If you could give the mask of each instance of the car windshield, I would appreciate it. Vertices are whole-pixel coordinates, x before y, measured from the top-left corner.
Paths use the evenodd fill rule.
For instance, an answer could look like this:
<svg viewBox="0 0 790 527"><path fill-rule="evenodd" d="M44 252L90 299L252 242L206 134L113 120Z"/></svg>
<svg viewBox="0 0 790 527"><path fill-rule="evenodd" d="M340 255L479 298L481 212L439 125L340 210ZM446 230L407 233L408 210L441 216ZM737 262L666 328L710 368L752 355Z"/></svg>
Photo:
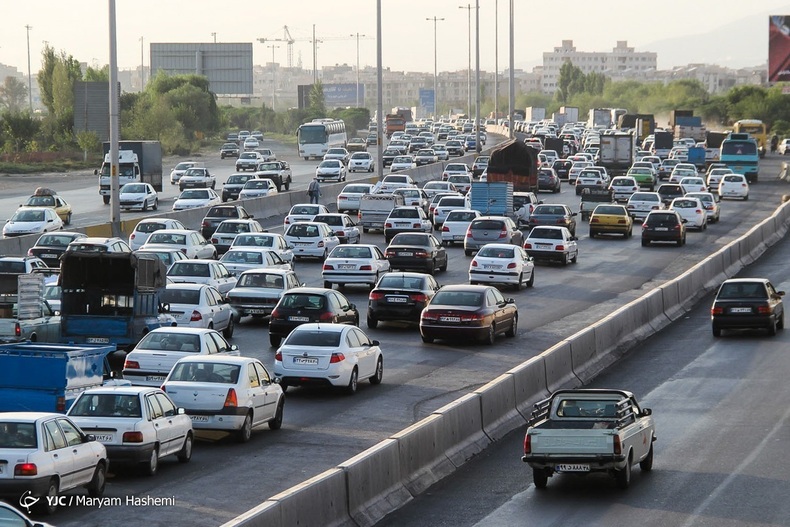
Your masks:
<svg viewBox="0 0 790 527"><path fill-rule="evenodd" d="M767 299L767 295L766 290L763 284L758 282L725 282L721 287L717 296L717 299Z"/></svg>
<svg viewBox="0 0 790 527"><path fill-rule="evenodd" d="M495 247L484 246L478 253L478 256L484 257L495 258L502 258L511 259L515 257L515 253L513 248Z"/></svg>
<svg viewBox="0 0 790 527"><path fill-rule="evenodd" d="M269 180L248 180L244 186L244 190L255 190L264 189L268 190L270 186Z"/></svg>
<svg viewBox="0 0 790 527"><path fill-rule="evenodd" d="M120 193L145 193L146 189L145 185L141 184L128 184L121 187Z"/></svg>
<svg viewBox="0 0 790 527"><path fill-rule="evenodd" d="M529 239L546 239L563 240L563 234L560 229L552 229L540 227L534 227L530 232L528 236Z"/></svg>
<svg viewBox="0 0 790 527"><path fill-rule="evenodd" d="M330 253L329 258L372 258L373 256L370 248L365 247L338 246Z"/></svg>
<svg viewBox="0 0 790 527"><path fill-rule="evenodd" d="M448 198L446 197L441 199L438 203L438 207L464 207L465 203L465 198L459 198L452 197Z"/></svg>
<svg viewBox="0 0 790 527"><path fill-rule="evenodd" d="M352 194L357 193L362 194L369 193L370 187L361 185L348 185L343 189L342 194Z"/></svg>
<svg viewBox="0 0 790 527"><path fill-rule="evenodd" d="M253 287L264 288L283 289L284 285L284 281L283 276L275 274L263 273L245 273L240 278L237 284L237 287Z"/></svg>
<svg viewBox="0 0 790 527"><path fill-rule="evenodd" d="M227 178L226 185L232 184L236 185L245 183L252 178L252 175L232 175Z"/></svg>
<svg viewBox="0 0 790 527"><path fill-rule="evenodd" d="M343 332L337 331L303 330L297 330L291 333L285 341L284 345L297 346L324 347L336 347L340 345L340 338Z"/></svg>
<svg viewBox="0 0 790 527"><path fill-rule="evenodd" d="M155 232L148 238L148 243L154 244L155 243L162 244L185 245L186 241L186 234L168 233L163 233Z"/></svg>
<svg viewBox="0 0 790 527"><path fill-rule="evenodd" d="M471 307L476 307L481 305L483 300L483 293L474 291L443 291L439 290L433 298L430 305L466 306Z"/></svg>
<svg viewBox="0 0 790 527"><path fill-rule="evenodd" d="M203 277L210 277L210 269L208 264L188 262L176 262L167 272L167 276L180 276Z"/></svg>
<svg viewBox="0 0 790 527"><path fill-rule="evenodd" d="M18 448L33 449L37 448L37 441L34 423L23 423L4 421L0 423L0 449L14 449Z"/></svg>
<svg viewBox="0 0 790 527"><path fill-rule="evenodd" d="M180 362L174 367L169 377L168 381L191 382L217 383L226 384L236 384L239 378L241 366L236 364L227 364L211 362L193 362Z"/></svg>
<svg viewBox="0 0 790 527"><path fill-rule="evenodd" d="M37 210L33 210L23 209L16 212L11 219L11 221L32 222L37 222L44 221L45 216L43 211Z"/></svg>
<svg viewBox="0 0 790 527"><path fill-rule="evenodd" d="M355 153L351 156L351 159L358 160L364 160L371 159L372 157L369 153L359 152Z"/></svg>
<svg viewBox="0 0 790 527"><path fill-rule="evenodd" d="M476 218L477 214L473 211L451 211L446 218L445 223L450 222L470 222Z"/></svg>
<svg viewBox="0 0 790 527"><path fill-rule="evenodd" d="M46 195L48 196L32 196L24 203L28 206L55 206L56 204L55 197Z"/></svg>
<svg viewBox="0 0 790 527"><path fill-rule="evenodd" d="M274 238L271 236L261 236L240 234L234 239L233 246L248 246L269 247L273 247Z"/></svg>
<svg viewBox="0 0 790 527"><path fill-rule="evenodd" d="M326 301L324 295L300 293L295 293L283 296L279 305L284 308L298 309L317 310L325 309Z"/></svg>
<svg viewBox="0 0 790 527"><path fill-rule="evenodd" d="M208 199L209 195L207 191L199 189L193 189L189 190L184 190L181 194L177 199Z"/></svg>
<svg viewBox="0 0 790 527"><path fill-rule="evenodd" d="M41 246L60 246L64 247L68 245L73 239L71 235L46 234L40 238L36 245Z"/></svg>
<svg viewBox="0 0 790 527"><path fill-rule="evenodd" d="M206 175L206 171L204 169L200 168L191 168L186 171L184 175L187 176L191 176L202 177Z"/></svg>
<svg viewBox="0 0 790 527"><path fill-rule="evenodd" d="M85 394L78 399L70 410L69 415L75 417L116 417L141 418L142 414L139 396L136 394Z"/></svg>
<svg viewBox="0 0 790 527"><path fill-rule="evenodd" d="M156 232L154 231L165 229L166 225L162 223L156 222L140 222L135 228L136 232L149 233Z"/></svg>
<svg viewBox="0 0 790 527"><path fill-rule="evenodd" d="M262 163L258 165L257 170L260 171L276 171L280 169L280 165L277 163L270 162L272 163Z"/></svg>
<svg viewBox="0 0 790 527"><path fill-rule="evenodd" d="M196 334L181 333L162 331L163 332L153 331L145 336L138 344L135 349L141 349L165 351L184 352L198 353L200 350L200 336Z"/></svg>
<svg viewBox="0 0 790 527"><path fill-rule="evenodd" d="M163 303L180 304L187 304L196 305L200 303L200 295L201 291L198 289L172 289L168 288L160 294L160 298Z"/></svg>
<svg viewBox="0 0 790 527"><path fill-rule="evenodd" d="M320 235L319 229L317 225L307 224L295 224L291 225L285 235L296 237L319 237Z"/></svg>
<svg viewBox="0 0 790 527"><path fill-rule="evenodd" d="M494 220L476 220L470 225L470 229L479 230L502 230L505 226L502 221Z"/></svg>
<svg viewBox="0 0 790 527"><path fill-rule="evenodd" d="M194 163L188 162L181 162L183 163L178 163L175 168L175 170L182 170L184 171L194 166Z"/></svg>

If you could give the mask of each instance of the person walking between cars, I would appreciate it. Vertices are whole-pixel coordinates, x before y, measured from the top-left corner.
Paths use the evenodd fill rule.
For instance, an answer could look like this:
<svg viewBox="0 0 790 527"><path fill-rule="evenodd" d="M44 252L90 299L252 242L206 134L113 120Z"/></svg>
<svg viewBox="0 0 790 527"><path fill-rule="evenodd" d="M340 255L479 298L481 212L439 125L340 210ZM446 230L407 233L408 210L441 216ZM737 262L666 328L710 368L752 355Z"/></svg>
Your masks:
<svg viewBox="0 0 790 527"><path fill-rule="evenodd" d="M310 203L314 204L318 204L319 202L318 200L321 195L320 185L316 176L310 183L308 187L308 195L310 199Z"/></svg>
<svg viewBox="0 0 790 527"><path fill-rule="evenodd" d="M771 139L770 143L771 151L772 154L776 152L778 145L779 139L777 135L778 134L774 134Z"/></svg>

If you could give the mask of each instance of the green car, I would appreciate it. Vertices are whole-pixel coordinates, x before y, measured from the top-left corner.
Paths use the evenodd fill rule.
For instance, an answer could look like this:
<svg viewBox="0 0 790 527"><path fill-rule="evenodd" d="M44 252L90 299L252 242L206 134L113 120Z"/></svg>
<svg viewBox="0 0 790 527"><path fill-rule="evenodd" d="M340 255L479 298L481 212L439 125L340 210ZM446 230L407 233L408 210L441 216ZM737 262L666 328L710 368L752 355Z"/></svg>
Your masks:
<svg viewBox="0 0 790 527"><path fill-rule="evenodd" d="M651 192L654 191L656 183L656 177L654 172L648 168L631 168L626 175L629 177L633 177L640 187L648 187Z"/></svg>

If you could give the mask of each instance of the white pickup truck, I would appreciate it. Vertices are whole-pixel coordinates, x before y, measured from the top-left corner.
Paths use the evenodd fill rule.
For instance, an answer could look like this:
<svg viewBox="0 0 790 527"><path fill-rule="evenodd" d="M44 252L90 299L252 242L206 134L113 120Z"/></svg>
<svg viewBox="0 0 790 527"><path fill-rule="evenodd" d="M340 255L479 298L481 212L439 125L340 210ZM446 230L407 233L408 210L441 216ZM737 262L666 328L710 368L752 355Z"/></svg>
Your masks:
<svg viewBox="0 0 790 527"><path fill-rule="evenodd" d="M653 463L653 443L656 439L652 411L648 408L641 408L632 393L620 390L596 389L558 390L549 398L535 404L525 437L523 461L529 464L533 471L533 480L536 488L542 489L547 486L548 478L556 473L585 474L591 472L605 472L613 475L619 488L627 488L630 482L632 465L638 463L643 471L651 471Z"/></svg>

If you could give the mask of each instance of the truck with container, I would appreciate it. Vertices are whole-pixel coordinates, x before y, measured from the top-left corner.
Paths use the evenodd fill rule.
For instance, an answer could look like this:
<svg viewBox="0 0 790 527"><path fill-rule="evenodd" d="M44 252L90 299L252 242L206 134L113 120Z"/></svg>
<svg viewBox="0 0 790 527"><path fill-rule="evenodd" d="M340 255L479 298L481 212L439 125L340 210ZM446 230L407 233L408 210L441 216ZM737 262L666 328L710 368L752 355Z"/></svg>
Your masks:
<svg viewBox="0 0 790 527"><path fill-rule="evenodd" d="M522 121L532 122L541 121L546 118L546 108L538 107L526 107L524 113Z"/></svg>
<svg viewBox="0 0 790 527"><path fill-rule="evenodd" d="M536 403L528 423L523 445L522 460L532 468L534 485L540 489L546 488L549 478L555 474L569 474L582 475L595 472L611 474L620 488L628 488L631 478L631 467L638 463L643 472L652 471L654 455L653 443L656 439L655 427L651 409L642 407L630 391L604 389L557 390L548 398Z"/></svg>
<svg viewBox="0 0 790 527"><path fill-rule="evenodd" d="M681 123L677 122L683 118L689 117L693 117L693 110L684 110L676 109L670 111L670 116L668 125L670 129L674 130L676 125Z"/></svg>
<svg viewBox="0 0 790 527"><path fill-rule="evenodd" d="M695 165L699 171L704 171L706 167L706 149L703 147L699 147L696 146L688 148L687 161L685 162Z"/></svg>
<svg viewBox="0 0 790 527"><path fill-rule="evenodd" d="M484 215L486 215L514 217L513 184L510 182L488 182L473 182L469 194L469 208L477 211Z"/></svg>
<svg viewBox="0 0 790 527"><path fill-rule="evenodd" d="M35 342L60 342L60 316L56 314L45 299L44 275L39 273L28 274L6 273L0 273L0 343L22 342L28 340Z"/></svg>
<svg viewBox="0 0 790 527"><path fill-rule="evenodd" d="M656 129L654 114L624 114L620 116L616 127L623 131L639 128L640 133L648 127L650 131L642 138L644 139ZM642 124L638 125L637 120L642 120ZM646 121L649 124L645 124Z"/></svg>
<svg viewBox="0 0 790 527"><path fill-rule="evenodd" d="M634 161L636 152L636 138L634 132L610 132L608 133L602 133L599 138L600 143L599 148L599 158L598 165L605 167L608 175L612 177L626 174Z"/></svg>
<svg viewBox="0 0 790 527"><path fill-rule="evenodd" d="M166 265L158 258L125 253L105 253L74 251L67 251L61 259L61 342L84 344L115 344L120 352L111 356L111 364L116 371L121 371L124 357L122 350L130 351L144 335L156 328L176 325L175 319L167 313L167 306L160 303L160 296L166 285Z"/></svg>
<svg viewBox="0 0 790 527"><path fill-rule="evenodd" d="M118 167L119 189L125 184L139 181L151 184L156 191L162 192L162 150L160 141L130 141L119 141L119 163ZM104 204L109 204L111 196L111 180L110 142L103 142L104 160L100 169L94 171L94 174L99 176L99 193L102 197Z"/></svg>
<svg viewBox="0 0 790 527"><path fill-rule="evenodd" d="M678 116L676 119L676 123L673 129L674 133L676 139L687 138L691 138L696 142L704 142L706 138L706 130L702 122L701 117L687 116Z"/></svg>
<svg viewBox="0 0 790 527"><path fill-rule="evenodd" d="M55 412L65 413L80 393L88 389L108 385L129 385L129 382L116 379L109 366L108 356L117 349L112 345L67 344L22 342L18 343L0 345L0 412L18 411Z"/></svg>
<svg viewBox="0 0 790 527"><path fill-rule="evenodd" d="M404 195L400 194L382 193L374 193L372 194L363 194L359 201L358 224L362 226L363 233L366 233L372 230L379 230L383 231L385 222L390 213L395 207L405 205Z"/></svg>
<svg viewBox="0 0 790 527"><path fill-rule="evenodd" d="M709 164L719 161L719 153L722 142L726 139L730 132L724 131L707 131L706 134L705 144L706 152L706 163Z"/></svg>
<svg viewBox="0 0 790 527"><path fill-rule="evenodd" d="M653 146L651 150L652 154L661 158L662 160L667 159L674 145L674 136L672 132L668 131L654 131L654 137Z"/></svg>
<svg viewBox="0 0 790 527"><path fill-rule="evenodd" d="M512 183L514 192L538 192L538 151L521 141L511 140L494 149L491 153L487 170L487 182L507 182Z"/></svg>
<svg viewBox="0 0 790 527"><path fill-rule="evenodd" d="M636 133L636 137L638 142L640 143L654 133L655 127L655 122L651 115L650 117L637 118L634 129Z"/></svg>
<svg viewBox="0 0 790 527"><path fill-rule="evenodd" d="M396 114L387 114L385 117L385 133L389 139L396 132L402 131L401 132L405 131L405 125L406 121L400 116Z"/></svg>
<svg viewBox="0 0 790 527"><path fill-rule="evenodd" d="M560 113L565 114L567 123L575 123L579 122L579 107L561 106L559 110Z"/></svg>
<svg viewBox="0 0 790 527"><path fill-rule="evenodd" d="M620 120L620 117L628 113L628 110L623 108L610 108L609 111L610 111L612 127L616 127Z"/></svg>
<svg viewBox="0 0 790 527"><path fill-rule="evenodd" d="M607 129L612 126L611 115L611 109L605 108L593 108L589 110L588 117L588 128L601 129Z"/></svg>

